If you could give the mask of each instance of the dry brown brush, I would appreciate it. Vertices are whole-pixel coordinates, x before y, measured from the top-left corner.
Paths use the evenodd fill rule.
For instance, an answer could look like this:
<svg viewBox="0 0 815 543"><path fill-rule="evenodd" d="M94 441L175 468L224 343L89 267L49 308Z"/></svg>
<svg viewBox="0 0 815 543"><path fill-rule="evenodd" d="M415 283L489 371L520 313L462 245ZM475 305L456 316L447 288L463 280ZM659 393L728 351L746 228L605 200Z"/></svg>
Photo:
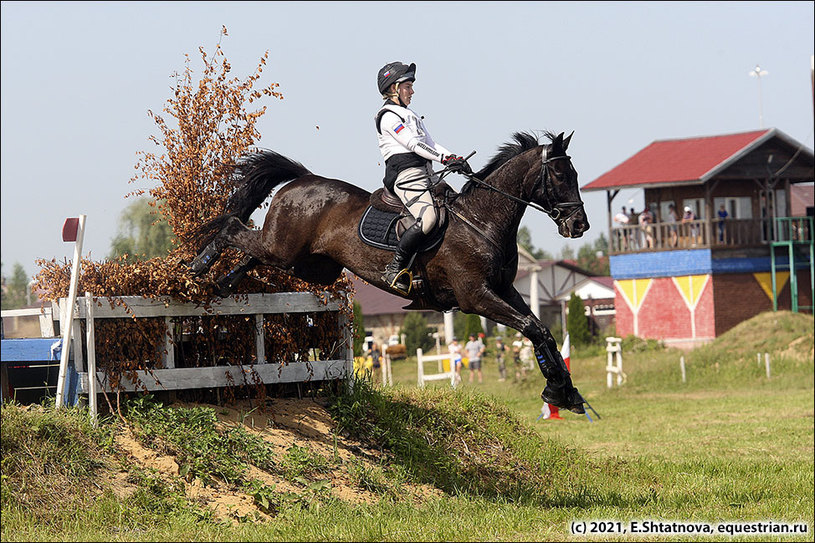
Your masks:
<svg viewBox="0 0 815 543"><path fill-rule="evenodd" d="M265 105L251 111L247 108L263 97L283 99L276 82L261 87L259 82L268 57L268 50L260 59L255 71L243 80L230 75L231 67L219 43L211 56L199 47L203 70L197 79L187 54L183 74L173 74L176 88L162 110L167 117L148 111L159 131L148 138L159 149L139 152L135 175L129 182L147 181L151 188L132 190L125 198L149 193L156 217L165 217L172 230L174 247L166 257L134 262L125 256L100 262L81 258L78 293L90 292L95 297L108 297L108 303L120 303L119 296L166 297L207 306L217 297L213 278L221 277L237 264L242 255L228 248L205 277L195 279L184 264L193 257L197 248L183 242L205 221L224 212L227 201L236 188L230 176L238 159L252 150L260 136L256 124L266 110ZM134 370L161 367L164 326L160 319L133 318L100 320L96 330L98 363L117 384L122 374L134 375ZM244 363L251 359L252 328L245 317L210 317L191 322L180 318L173 340L190 351L189 356L181 350L187 364ZM269 361L285 362L306 357L310 346L324 355L335 349L338 334L336 315L318 316L304 334L301 319L293 315L266 316L265 333L269 348ZM313 286L272 268L261 267L251 272L236 293L313 292L324 300L352 290L352 284L343 278L328 288ZM46 302L68 296L72 262L40 259L33 289L41 291ZM194 344L181 345L182 339L190 336L190 328L196 331ZM342 297L342 312L351 320L354 313ZM225 26L220 35L228 36Z"/></svg>

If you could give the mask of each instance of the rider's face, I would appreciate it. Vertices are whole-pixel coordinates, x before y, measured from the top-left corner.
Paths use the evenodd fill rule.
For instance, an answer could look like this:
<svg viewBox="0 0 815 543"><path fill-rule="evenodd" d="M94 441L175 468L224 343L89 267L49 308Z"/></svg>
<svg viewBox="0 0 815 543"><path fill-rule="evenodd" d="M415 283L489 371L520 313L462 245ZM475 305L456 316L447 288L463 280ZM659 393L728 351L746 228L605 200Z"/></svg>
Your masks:
<svg viewBox="0 0 815 543"><path fill-rule="evenodd" d="M399 84L398 89L398 95L401 100L404 104L409 105L411 101L411 98L414 93L412 81L406 81Z"/></svg>

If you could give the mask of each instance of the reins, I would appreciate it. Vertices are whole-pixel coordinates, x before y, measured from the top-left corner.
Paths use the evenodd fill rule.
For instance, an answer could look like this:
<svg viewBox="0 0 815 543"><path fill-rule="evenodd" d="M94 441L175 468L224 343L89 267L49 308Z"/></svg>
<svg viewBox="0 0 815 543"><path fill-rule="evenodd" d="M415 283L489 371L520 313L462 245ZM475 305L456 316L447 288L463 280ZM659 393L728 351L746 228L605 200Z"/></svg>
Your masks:
<svg viewBox="0 0 815 543"><path fill-rule="evenodd" d="M501 195L524 206L531 207L548 215L554 220L567 219L577 212L584 204L579 201L556 202L552 192L549 164L557 160L572 159L567 155L546 158L546 150L544 147L541 174L530 192L530 196L536 192L539 185L543 185L544 195L547 202L548 208L535 202L521 198L483 181L471 173L460 172L471 181L477 185ZM501 246L486 232L450 206L448 202L442 202L448 211L464 222L501 251ZM453 173L446 167L440 171L410 179L410 183L420 179L426 179L437 176L437 183L441 182L446 175ZM419 188L399 187L403 190L410 191L423 192L429 189ZM471 158L477 152L473 151L464 160ZM420 194L411 199L411 203L419 198Z"/></svg>
<svg viewBox="0 0 815 543"><path fill-rule="evenodd" d="M564 219L568 218L575 213L584 204L578 201L560 202L553 202L554 198L551 192L551 181L548 164L557 160L572 159L567 155L560 156L542 159L542 170L537 182L533 187L530 194L534 194L539 185L543 184L544 188L544 193L549 205L548 209L541 205L531 201L525 200L487 183L472 174L463 173L469 180L486 189L497 193L509 199L547 214L554 220L560 219L563 215L563 210L569 210ZM440 181L449 172L446 168L437 173ZM474 155L474 150L465 160Z"/></svg>

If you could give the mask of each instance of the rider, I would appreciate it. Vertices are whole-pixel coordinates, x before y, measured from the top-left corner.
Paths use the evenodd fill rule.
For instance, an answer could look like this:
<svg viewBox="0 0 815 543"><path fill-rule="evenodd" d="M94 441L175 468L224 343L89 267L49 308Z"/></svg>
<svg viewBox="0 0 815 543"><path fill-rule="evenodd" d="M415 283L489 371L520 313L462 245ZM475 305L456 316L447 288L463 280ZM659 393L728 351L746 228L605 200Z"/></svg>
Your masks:
<svg viewBox="0 0 815 543"><path fill-rule="evenodd" d="M432 161L441 162L449 171L470 174L472 170L464 158L457 156L433 141L421 117L408 108L412 98L416 67L414 63L407 65L400 62L391 62L380 69L377 78L378 89L385 102L375 116L379 147L385 161L386 169L383 181L388 190L396 194L417 221L402 234L392 260L386 267L382 278L392 289L406 294L410 288L410 275L407 269L423 240L436 227L437 215L429 188L439 180L432 170Z"/></svg>

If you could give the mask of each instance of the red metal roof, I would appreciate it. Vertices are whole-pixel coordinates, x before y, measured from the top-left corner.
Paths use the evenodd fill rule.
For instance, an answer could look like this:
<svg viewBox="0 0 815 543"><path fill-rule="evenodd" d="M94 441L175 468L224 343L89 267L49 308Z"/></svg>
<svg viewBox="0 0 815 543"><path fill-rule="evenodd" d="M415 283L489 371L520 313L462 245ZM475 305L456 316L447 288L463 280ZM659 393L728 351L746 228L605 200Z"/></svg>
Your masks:
<svg viewBox="0 0 815 543"><path fill-rule="evenodd" d="M586 185L581 189L588 191L639 187L684 182L703 182L718 170L742 155L746 150L776 130L767 129L756 131L727 135L655 141L630 158Z"/></svg>
<svg viewBox="0 0 815 543"><path fill-rule="evenodd" d="M405 312L404 307L410 303L410 300L405 299L393 294L384 291L370 284L353 274L348 274L355 288L354 300L360 304L364 315L376 315L401 313Z"/></svg>

